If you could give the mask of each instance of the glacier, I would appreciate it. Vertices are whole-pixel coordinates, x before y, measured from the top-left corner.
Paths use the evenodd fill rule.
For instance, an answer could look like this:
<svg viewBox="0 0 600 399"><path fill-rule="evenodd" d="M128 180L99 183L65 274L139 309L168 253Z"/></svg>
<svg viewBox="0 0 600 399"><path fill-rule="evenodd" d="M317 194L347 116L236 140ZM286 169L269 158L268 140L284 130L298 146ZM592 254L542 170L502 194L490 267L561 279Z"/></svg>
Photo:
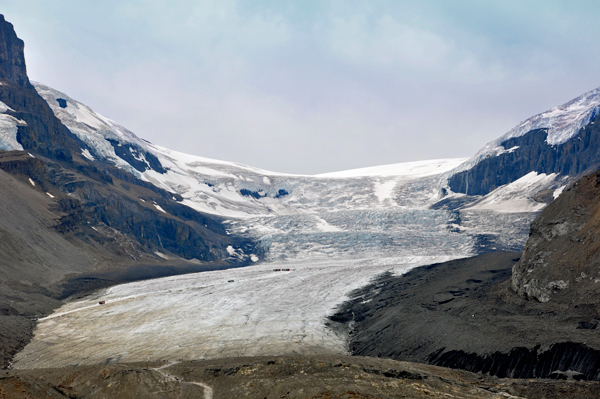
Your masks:
<svg viewBox="0 0 600 399"><path fill-rule="evenodd" d="M18 119L6 112L9 111L15 112L4 103L0 101L0 150L8 151L23 150L22 145L17 140L17 136L18 126L26 126L26 122Z"/></svg>
<svg viewBox="0 0 600 399"><path fill-rule="evenodd" d="M183 198L182 203L198 211L220 216L229 234L248 237L258 242L264 255L246 254L239 248L226 248L230 258L250 260L248 267L142 281L116 286L64 305L52 315L39 321L33 340L16 358L15 367L22 368L165 359L200 359L234 356L347 352L346 336L327 327L326 317L355 290L385 272L400 274L413 267L498 250L522 250L528 235L530 223L545 204L534 199L541 190L557 193L564 188L564 176L532 172L483 196L455 193L447 186L448 176L471 165L484 154L515 150L501 147L502 138L472 158L430 160L341 171L312 176L277 173L245 165L176 152L141 139L127 129L55 89L36 83L35 87L61 121L86 144L81 156L120 167L140 178ZM524 122L505 136L516 135L535 127L553 128L553 137L566 137L596 111L597 92ZM171 256L161 251L159 257Z"/></svg>

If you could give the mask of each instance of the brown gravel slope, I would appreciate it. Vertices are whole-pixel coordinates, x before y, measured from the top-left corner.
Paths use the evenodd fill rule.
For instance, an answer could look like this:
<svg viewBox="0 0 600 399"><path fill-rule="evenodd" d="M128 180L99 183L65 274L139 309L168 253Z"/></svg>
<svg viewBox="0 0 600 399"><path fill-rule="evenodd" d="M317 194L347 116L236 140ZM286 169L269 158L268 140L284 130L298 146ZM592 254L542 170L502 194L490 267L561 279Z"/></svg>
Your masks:
<svg viewBox="0 0 600 399"><path fill-rule="evenodd" d="M599 383L566 381L520 380L506 380L432 366L382 359L339 356L317 356L313 357L277 357L241 358L175 363L121 364L10 372L0 377L0 398L77 398L84 399L107 398L261 398L367 399L416 398L563 398L567 397L588 398L598 397Z"/></svg>

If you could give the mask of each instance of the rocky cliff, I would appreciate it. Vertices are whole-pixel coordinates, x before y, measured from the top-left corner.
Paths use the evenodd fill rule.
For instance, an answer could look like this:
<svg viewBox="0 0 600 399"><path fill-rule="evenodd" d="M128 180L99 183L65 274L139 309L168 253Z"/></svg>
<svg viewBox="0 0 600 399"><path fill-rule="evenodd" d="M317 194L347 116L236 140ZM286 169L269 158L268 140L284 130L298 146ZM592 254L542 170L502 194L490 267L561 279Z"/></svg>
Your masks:
<svg viewBox="0 0 600 399"><path fill-rule="evenodd" d="M513 267L512 286L523 297L543 302L551 301L569 306L586 306L596 309L600 296L600 172L595 172L580 179L568 188L535 219L531 226L530 234L522 259Z"/></svg>
<svg viewBox="0 0 600 399"><path fill-rule="evenodd" d="M7 22L2 14L0 17L0 79L4 80L25 88L32 88L26 72L24 53L24 42L18 38L14 30L13 25Z"/></svg>
<svg viewBox="0 0 600 399"><path fill-rule="evenodd" d="M548 174L554 173L564 176L569 176L573 180L600 167L600 115L594 118L591 123L582 128L578 134L560 145L551 145L547 143L548 129L535 129L522 136L508 139L502 143L505 151L498 155L485 158L471 168L455 174L449 178L449 186L455 192L466 193L470 195L486 195L498 187L512 182L533 171Z"/></svg>

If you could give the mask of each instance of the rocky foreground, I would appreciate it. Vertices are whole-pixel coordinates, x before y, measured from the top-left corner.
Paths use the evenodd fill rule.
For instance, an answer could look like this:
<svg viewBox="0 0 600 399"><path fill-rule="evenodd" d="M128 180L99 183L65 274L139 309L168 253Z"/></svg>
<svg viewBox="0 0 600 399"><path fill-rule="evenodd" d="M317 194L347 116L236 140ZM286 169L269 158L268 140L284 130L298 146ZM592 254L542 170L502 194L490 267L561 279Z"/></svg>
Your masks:
<svg viewBox="0 0 600 399"><path fill-rule="evenodd" d="M433 366L373 358L338 356L317 356L313 357L273 357L225 359L191 362L164 362L86 366L55 369L9 371L0 377L0 398L192 398L322 398L366 399L447 397L452 398L594 398L598 396L598 383L573 381L525 380L503 379Z"/></svg>

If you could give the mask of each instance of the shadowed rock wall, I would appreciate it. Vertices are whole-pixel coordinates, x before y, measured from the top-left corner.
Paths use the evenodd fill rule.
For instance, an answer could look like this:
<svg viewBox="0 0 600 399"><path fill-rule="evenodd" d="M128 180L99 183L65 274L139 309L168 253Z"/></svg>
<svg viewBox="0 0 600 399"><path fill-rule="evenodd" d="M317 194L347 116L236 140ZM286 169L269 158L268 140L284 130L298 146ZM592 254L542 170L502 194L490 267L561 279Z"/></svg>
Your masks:
<svg viewBox="0 0 600 399"><path fill-rule="evenodd" d="M533 130L520 137L509 139L501 144L507 150L517 146L513 151L490 157L483 160L469 170L463 171L450 177L449 184L452 191L474 195L485 195L501 186L512 182L533 171L549 174L556 173L574 178L584 173L600 168L600 116L596 116L591 123L580 130L579 134L562 144L553 146L546 144L547 133L545 129Z"/></svg>

